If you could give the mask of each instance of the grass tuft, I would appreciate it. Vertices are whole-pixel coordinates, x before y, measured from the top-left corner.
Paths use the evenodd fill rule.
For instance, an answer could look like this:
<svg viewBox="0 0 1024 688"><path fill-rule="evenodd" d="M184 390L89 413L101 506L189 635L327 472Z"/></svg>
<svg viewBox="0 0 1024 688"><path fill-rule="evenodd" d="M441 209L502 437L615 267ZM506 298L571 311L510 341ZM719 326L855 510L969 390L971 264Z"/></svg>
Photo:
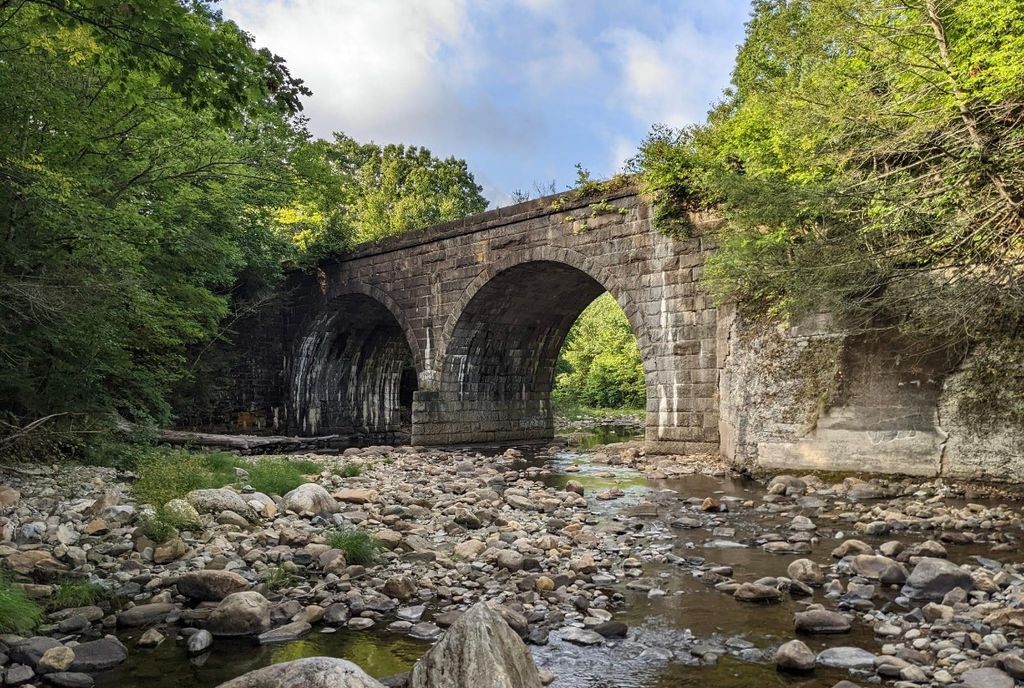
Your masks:
<svg viewBox="0 0 1024 688"><path fill-rule="evenodd" d="M362 467L358 464L350 462L345 462L339 469L335 470L335 475L346 478L359 477L362 473Z"/></svg>
<svg viewBox="0 0 1024 688"><path fill-rule="evenodd" d="M333 548L341 550L349 564L368 565L377 561L380 551L380 545L369 532L356 528L341 530L334 530L327 534L328 544Z"/></svg>
<svg viewBox="0 0 1024 688"><path fill-rule="evenodd" d="M49 607L55 610L91 606L109 598L109 592L98 584L88 581L68 581L59 584L49 601Z"/></svg>
<svg viewBox="0 0 1024 688"><path fill-rule="evenodd" d="M15 587L5 578L0 578L0 632L24 634L31 632L42 620L43 609L23 591Z"/></svg>

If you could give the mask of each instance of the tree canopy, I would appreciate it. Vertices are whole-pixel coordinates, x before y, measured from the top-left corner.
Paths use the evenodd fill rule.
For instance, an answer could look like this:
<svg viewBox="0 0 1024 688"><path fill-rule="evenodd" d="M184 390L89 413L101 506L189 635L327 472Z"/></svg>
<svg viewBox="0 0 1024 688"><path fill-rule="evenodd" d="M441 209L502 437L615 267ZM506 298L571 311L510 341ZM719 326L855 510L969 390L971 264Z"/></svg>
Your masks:
<svg viewBox="0 0 1024 688"><path fill-rule="evenodd" d="M283 261L315 255L297 237L289 214L311 207L321 214L315 245L324 252L482 209L484 202L463 161L434 159L427 150L412 147L361 145L342 135L330 142L312 140L300 115L300 97L310 93L277 55L253 47L251 37L204 2L173 0L25 1L0 2L0 144L0 392L0 422L10 431L31 420L58 413L67 425L80 427L118 414L133 421L167 422L170 418L169 391L193 371L203 344L218 336L261 290L277 282Z"/></svg>
<svg viewBox="0 0 1024 688"><path fill-rule="evenodd" d="M1024 312L1024 129L1024 5L994 0L756 0L729 88L704 125L681 131L655 129L636 161L647 187L661 200L716 205L727 221L720 237L721 248L708 262L706 281L718 298L781 313L837 312L853 327L873 327L884 321L937 342L969 344L993 333L1019 330Z"/></svg>

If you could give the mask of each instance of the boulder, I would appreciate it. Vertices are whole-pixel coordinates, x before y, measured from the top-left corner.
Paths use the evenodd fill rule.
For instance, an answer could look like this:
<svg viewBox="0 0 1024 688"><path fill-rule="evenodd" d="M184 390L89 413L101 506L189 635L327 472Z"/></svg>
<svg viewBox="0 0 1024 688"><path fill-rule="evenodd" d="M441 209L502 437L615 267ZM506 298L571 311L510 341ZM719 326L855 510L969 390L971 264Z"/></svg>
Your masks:
<svg viewBox="0 0 1024 688"><path fill-rule="evenodd" d="M187 573L178 579L176 584L179 592L192 600L199 601L221 601L230 594L247 590L251 584L239 574L231 571L206 569Z"/></svg>
<svg viewBox="0 0 1024 688"><path fill-rule="evenodd" d="M324 657L311 657L277 664L249 672L227 682L220 684L218 688L385 688L382 684L365 673L355 664L344 659Z"/></svg>
<svg viewBox="0 0 1024 688"><path fill-rule="evenodd" d="M745 602L764 603L776 603L782 601L782 593L776 588L772 586L747 582L740 585L734 593L735 599Z"/></svg>
<svg viewBox="0 0 1024 688"><path fill-rule="evenodd" d="M841 613L822 609L812 609L807 611L796 613L794 622L795 630L800 633L813 634L829 634L846 633L851 630L851 622L849 618Z"/></svg>
<svg viewBox="0 0 1024 688"><path fill-rule="evenodd" d="M817 657L818 664L829 667L847 669L874 669L875 655L868 651L857 647L842 646L829 648L819 653Z"/></svg>
<svg viewBox="0 0 1024 688"><path fill-rule="evenodd" d="M408 576L393 576L386 580L381 592L390 597L395 598L403 602L407 601L415 595L416 589L414 582Z"/></svg>
<svg viewBox="0 0 1024 688"><path fill-rule="evenodd" d="M193 634L188 638L187 645L187 653L192 656L201 654L209 650L213 643L213 638L211 633L204 629Z"/></svg>
<svg viewBox="0 0 1024 688"><path fill-rule="evenodd" d="M375 489L361 488L342 488L334 492L334 498L339 501L356 504L364 504L378 501L378 493Z"/></svg>
<svg viewBox="0 0 1024 688"><path fill-rule="evenodd" d="M73 648L74 652L74 659L70 666L71 672L83 672L90 673L108 670L124 662L128 656L128 649L114 636L105 636L104 638L79 644Z"/></svg>
<svg viewBox="0 0 1024 688"><path fill-rule="evenodd" d="M313 516L324 513L335 513L338 509L337 503L330 493L320 485L315 483L305 483L286 493L281 502L281 510L289 511L302 516Z"/></svg>
<svg viewBox="0 0 1024 688"><path fill-rule="evenodd" d="M232 511L244 517L251 522L256 520L256 514L241 495L229 489L220 488L218 489L205 489L193 490L186 495L187 501L200 513L218 514L223 511Z"/></svg>
<svg viewBox="0 0 1024 688"><path fill-rule="evenodd" d="M797 559L790 563L787 569L787 575L791 578L805 584L818 586L822 584L824 580L823 572L818 564L809 559Z"/></svg>
<svg viewBox="0 0 1024 688"><path fill-rule="evenodd" d="M311 623L303 621L296 621L265 632L259 635L257 639L260 644L269 644L283 642L288 642L299 639L310 633L312 629Z"/></svg>
<svg viewBox="0 0 1024 688"><path fill-rule="evenodd" d="M271 628L271 603L259 593L254 591L243 591L230 594L224 598L210 616L207 623L207 628L213 636L234 637L260 635Z"/></svg>
<svg viewBox="0 0 1024 688"><path fill-rule="evenodd" d="M1002 670L992 667L985 667L968 670L960 677L964 688L1012 688L1015 684L1013 678Z"/></svg>
<svg viewBox="0 0 1024 688"><path fill-rule="evenodd" d="M813 670L816 663L816 656L804 642L794 639L783 644L779 647L775 655L776 666L783 670L804 672Z"/></svg>
<svg viewBox="0 0 1024 688"><path fill-rule="evenodd" d="M944 596L954 588L959 587L970 592L974 587L974 581L969 572L962 569L948 560L930 557L926 557L919 560L913 571L907 579L902 591L904 595L916 600L926 600L941 601Z"/></svg>
<svg viewBox="0 0 1024 688"><path fill-rule="evenodd" d="M163 621L166 616L174 610L174 605L167 603L150 603L136 606L123 611L118 615L117 622L120 627L130 628L146 626Z"/></svg>
<svg viewBox="0 0 1024 688"><path fill-rule="evenodd" d="M541 688L541 679L529 649L498 613L483 603L477 603L451 625L444 635L413 667L409 680L408 688L452 688L456 686L471 686L475 688Z"/></svg>
<svg viewBox="0 0 1024 688"><path fill-rule="evenodd" d="M184 499L177 498L169 501L164 505L164 513L170 521L181 526L193 525L197 525L201 523L201 518L199 512L194 506Z"/></svg>
<svg viewBox="0 0 1024 688"><path fill-rule="evenodd" d="M879 580L882 584L891 585L903 584L907 578L907 571L901 563L887 557L869 554L860 554L853 557L850 563L850 567L856 574L870 579Z"/></svg>

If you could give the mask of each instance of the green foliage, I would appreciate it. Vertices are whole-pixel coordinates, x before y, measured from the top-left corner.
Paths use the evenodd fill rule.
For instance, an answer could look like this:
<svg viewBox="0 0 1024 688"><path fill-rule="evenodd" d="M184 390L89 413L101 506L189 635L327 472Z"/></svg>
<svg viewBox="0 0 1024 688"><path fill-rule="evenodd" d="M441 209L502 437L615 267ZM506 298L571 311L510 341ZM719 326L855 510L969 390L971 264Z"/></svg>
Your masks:
<svg viewBox="0 0 1024 688"><path fill-rule="evenodd" d="M637 341L627 318L612 296L606 293L594 301L580 316L567 337L560 354L553 395L559 406L579 406L613 408L644 407L646 397L642 362Z"/></svg>
<svg viewBox="0 0 1024 688"><path fill-rule="evenodd" d="M360 144L344 134L336 133L333 141L317 141L304 147L297 158L307 181L301 185L296 202L280 211L278 216L285 234L311 259L346 250L359 243L373 242L411 230L463 217L486 209L487 202L464 161L454 158L438 159L425 148L400 145Z"/></svg>
<svg viewBox="0 0 1024 688"><path fill-rule="evenodd" d="M341 477L349 478L354 477L358 477L362 472L362 467L358 464L350 462L345 462L340 468L335 471L335 474Z"/></svg>
<svg viewBox="0 0 1024 688"><path fill-rule="evenodd" d="M349 564L364 565L373 564L379 558L380 546L376 539L368 532L358 528L352 528L341 530L335 530L327 533L327 541L330 547L341 550Z"/></svg>
<svg viewBox="0 0 1024 688"><path fill-rule="evenodd" d="M270 495L283 495L307 481L304 476L319 473L322 467L318 464L310 461L293 461L283 458L258 459L251 463L237 463L236 465L248 471L250 478L247 482L257 491Z"/></svg>
<svg viewBox="0 0 1024 688"><path fill-rule="evenodd" d="M284 565L276 565L267 569L263 577L263 581L269 589L275 591L287 588L296 584L299 579L295 573Z"/></svg>
<svg viewBox="0 0 1024 688"><path fill-rule="evenodd" d="M140 520L142 532L148 538L157 544L161 544L167 542L178 535L177 528L170 522L166 511L162 509L158 509L155 513L145 513Z"/></svg>
<svg viewBox="0 0 1024 688"><path fill-rule="evenodd" d="M708 260L704 281L719 300L736 300L762 312L789 314L830 311L841 314L849 328L895 325L920 339L967 345L1002 331L1020 331L1024 306L1024 204L1024 131L1020 114L1024 106L1024 5L996 0L926 0L910 3L894 0L822 0L814 2L756 0L733 75L733 86L702 126L679 132L655 129L636 162L646 189L660 198L714 204L726 220L718 251Z"/></svg>
<svg viewBox="0 0 1024 688"><path fill-rule="evenodd" d="M184 497L188 492L198 489L218 488L235 482L235 467L239 462L238 458L226 453L202 454L179 450L152 449L146 452L139 459L137 465L138 478L131 489L138 500L160 508L172 499Z"/></svg>
<svg viewBox="0 0 1024 688"><path fill-rule="evenodd" d="M190 373L189 349L217 335L222 319L237 306L232 295L273 282L289 246L275 235L271 211L287 201L291 169L281 163L307 135L281 111L286 82L268 83L273 60L249 47L247 36L200 4L161 0L141 0L135 3L2 3L0 7L0 92L18 96L0 99L0 309L0 405L21 420L62 413L48 425L77 433L96 433L115 412L130 420L164 422L169 419L168 390Z"/></svg>
<svg viewBox="0 0 1024 688"><path fill-rule="evenodd" d="M43 615L42 607L26 595L24 591L17 588L4 576L0 578L0 632L9 633L28 634L41 622Z"/></svg>
<svg viewBox="0 0 1024 688"><path fill-rule="evenodd" d="M144 453L137 462L138 478L132 488L138 500L155 505L160 520L177 528L192 524L176 523L161 509L171 499L184 497L191 490L218 488L230 485L249 484L257 491L269 494L282 495L307 481L304 476L320 473L322 467L317 462L306 460L292 460L285 457L262 457L249 461L225 452L195 453L183 450L152 449ZM244 469L250 477L246 480L238 480L236 469Z"/></svg>
<svg viewBox="0 0 1024 688"><path fill-rule="evenodd" d="M49 600L49 608L55 610L88 606L92 606L109 598L109 592L99 584L89 581L66 581L58 584L53 594Z"/></svg>

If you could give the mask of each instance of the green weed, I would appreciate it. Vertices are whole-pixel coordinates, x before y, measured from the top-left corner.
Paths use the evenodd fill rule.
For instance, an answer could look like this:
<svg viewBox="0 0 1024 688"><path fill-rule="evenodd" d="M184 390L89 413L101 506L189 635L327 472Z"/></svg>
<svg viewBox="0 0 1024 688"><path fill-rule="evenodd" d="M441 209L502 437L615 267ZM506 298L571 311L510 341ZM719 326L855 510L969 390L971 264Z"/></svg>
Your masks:
<svg viewBox="0 0 1024 688"><path fill-rule="evenodd" d="M110 597L108 591L98 584L88 581L68 581L59 584L49 602L49 607L54 610L92 606Z"/></svg>
<svg viewBox="0 0 1024 688"><path fill-rule="evenodd" d="M33 630L41 621L43 614L43 608L21 590L15 587L6 578L0 578L0 632L25 634Z"/></svg>
<svg viewBox="0 0 1024 688"><path fill-rule="evenodd" d="M341 530L330 531L327 536L328 544L333 548L341 550L349 564L366 565L374 563L379 558L380 545L369 532L356 528Z"/></svg>

